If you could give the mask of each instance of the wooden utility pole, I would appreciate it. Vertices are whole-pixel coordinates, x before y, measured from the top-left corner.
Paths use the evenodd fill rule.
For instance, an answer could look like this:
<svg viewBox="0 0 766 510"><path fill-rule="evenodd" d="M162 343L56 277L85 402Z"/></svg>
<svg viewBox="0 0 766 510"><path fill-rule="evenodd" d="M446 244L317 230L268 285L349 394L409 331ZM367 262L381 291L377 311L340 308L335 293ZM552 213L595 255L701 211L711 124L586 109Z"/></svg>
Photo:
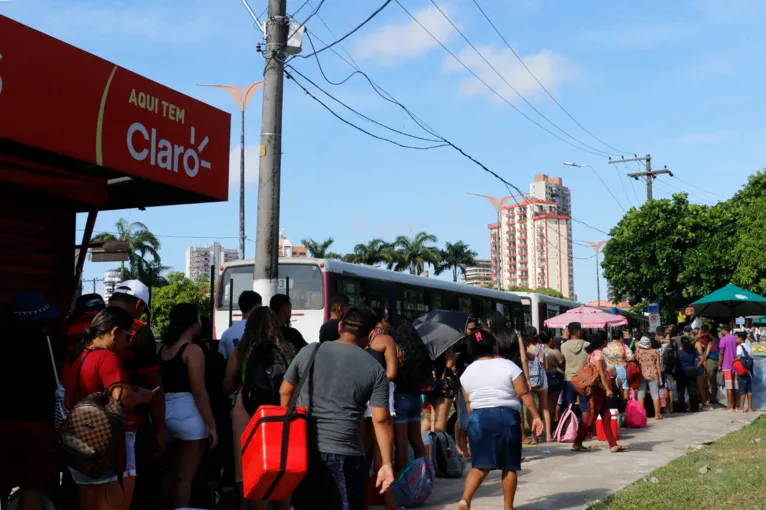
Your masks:
<svg viewBox="0 0 766 510"><path fill-rule="evenodd" d="M622 158L618 160L612 160L610 156L608 163L610 164L636 162L644 162L645 166L645 171L643 172L629 173L628 176L638 180L643 177L645 179L647 190L647 200L653 200L653 181L658 175L667 174L673 176L672 172L665 166L660 170L652 170L651 163L651 154L647 154L643 157L636 156L633 158L628 159Z"/></svg>

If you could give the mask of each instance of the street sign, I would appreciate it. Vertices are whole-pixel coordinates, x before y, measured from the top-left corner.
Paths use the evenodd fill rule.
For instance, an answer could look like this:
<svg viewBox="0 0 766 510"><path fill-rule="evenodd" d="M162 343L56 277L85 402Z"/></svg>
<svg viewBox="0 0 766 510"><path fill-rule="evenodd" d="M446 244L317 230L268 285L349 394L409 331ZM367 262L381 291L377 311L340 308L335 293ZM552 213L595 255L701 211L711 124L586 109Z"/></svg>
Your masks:
<svg viewBox="0 0 766 510"><path fill-rule="evenodd" d="M658 303L650 303L648 304L648 308L647 310L649 314L659 314L659 307Z"/></svg>
<svg viewBox="0 0 766 510"><path fill-rule="evenodd" d="M743 317L740 317L736 318L736 324L739 325L744 325L745 323L745 318Z"/></svg>
<svg viewBox="0 0 766 510"><path fill-rule="evenodd" d="M687 307L684 312L686 316L688 316L690 317L694 315L694 308L692 307Z"/></svg>
<svg viewBox="0 0 766 510"><path fill-rule="evenodd" d="M654 331L661 325L661 321L659 313L653 313L649 314L649 323L650 331Z"/></svg>

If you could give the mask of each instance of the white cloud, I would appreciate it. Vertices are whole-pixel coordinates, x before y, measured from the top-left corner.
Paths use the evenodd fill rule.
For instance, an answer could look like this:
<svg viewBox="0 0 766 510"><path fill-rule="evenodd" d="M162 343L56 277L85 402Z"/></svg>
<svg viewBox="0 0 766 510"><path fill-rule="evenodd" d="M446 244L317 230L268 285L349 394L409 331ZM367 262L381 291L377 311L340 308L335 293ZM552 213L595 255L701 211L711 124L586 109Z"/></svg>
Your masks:
<svg viewBox="0 0 766 510"><path fill-rule="evenodd" d="M527 98L545 93L533 77L516 58L509 49L485 46L476 47L498 72L497 74L472 48L465 48L457 54L461 61L503 97L509 101L519 101L519 98L508 85L506 81ZM537 53L522 57L525 64L551 93L555 93L559 87L583 75L583 70L563 56L548 50L542 50ZM492 99L499 101L501 100L482 83L467 72L463 66L450 56L445 60L444 71L450 73L460 73L466 76L460 83L460 92L466 95L489 94Z"/></svg>
<svg viewBox="0 0 766 510"><path fill-rule="evenodd" d="M205 16L192 16L185 14L182 8L167 10L156 8L137 10L105 2L71 4L51 12L46 16L46 23L52 31L62 36L83 34L133 37L142 41L175 44L189 44L206 39L216 32L216 27Z"/></svg>
<svg viewBox="0 0 766 510"><path fill-rule="evenodd" d="M245 180L246 186L251 185L257 185L259 172L260 149L260 145L245 145ZM229 176L229 182L230 188L239 188L240 180L240 173L241 149L239 144L232 148L230 153Z"/></svg>
<svg viewBox="0 0 766 510"><path fill-rule="evenodd" d="M675 42L688 39L698 35L702 27L699 23L687 20L672 20L662 21L652 20L650 21L640 21L621 23L612 27L608 27L601 30L580 30L580 37L585 41L612 48L616 47L634 50L645 49L658 46L665 46Z"/></svg>
<svg viewBox="0 0 766 510"><path fill-rule="evenodd" d="M404 60L421 56L425 54L438 44L420 25L407 16L396 20L377 30L359 39L355 48L355 53L358 59L374 59L381 64L390 64ZM445 17L436 8L428 7L412 13L415 18L438 39L445 43L457 34ZM453 10L449 3L440 6L449 17Z"/></svg>
<svg viewBox="0 0 766 510"><path fill-rule="evenodd" d="M737 132L730 130L720 130L718 131L690 133L681 136L675 139L675 142L680 145L689 146L698 146L722 142L733 139L737 136Z"/></svg>

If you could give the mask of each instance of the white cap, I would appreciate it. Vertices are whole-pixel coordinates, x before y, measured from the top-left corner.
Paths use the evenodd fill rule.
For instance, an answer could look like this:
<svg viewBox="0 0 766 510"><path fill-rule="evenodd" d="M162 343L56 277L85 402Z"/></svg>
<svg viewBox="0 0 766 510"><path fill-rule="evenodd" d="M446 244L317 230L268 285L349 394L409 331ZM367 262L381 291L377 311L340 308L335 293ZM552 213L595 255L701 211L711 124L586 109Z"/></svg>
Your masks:
<svg viewBox="0 0 766 510"><path fill-rule="evenodd" d="M148 306L149 300L149 289L144 283L138 280L127 280L115 287L113 294L126 294L134 297L142 301L146 305Z"/></svg>

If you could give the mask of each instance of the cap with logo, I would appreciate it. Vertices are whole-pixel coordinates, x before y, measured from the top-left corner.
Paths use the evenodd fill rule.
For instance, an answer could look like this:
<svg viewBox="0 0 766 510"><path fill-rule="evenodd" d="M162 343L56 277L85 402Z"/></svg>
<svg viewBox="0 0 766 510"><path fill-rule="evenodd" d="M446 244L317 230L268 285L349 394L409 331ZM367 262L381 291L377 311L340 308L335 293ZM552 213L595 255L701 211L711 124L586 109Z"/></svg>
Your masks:
<svg viewBox="0 0 766 510"><path fill-rule="evenodd" d="M149 302L149 289L144 283L138 280L128 280L121 283L114 289L113 294L124 294L132 296L140 300L147 306Z"/></svg>

